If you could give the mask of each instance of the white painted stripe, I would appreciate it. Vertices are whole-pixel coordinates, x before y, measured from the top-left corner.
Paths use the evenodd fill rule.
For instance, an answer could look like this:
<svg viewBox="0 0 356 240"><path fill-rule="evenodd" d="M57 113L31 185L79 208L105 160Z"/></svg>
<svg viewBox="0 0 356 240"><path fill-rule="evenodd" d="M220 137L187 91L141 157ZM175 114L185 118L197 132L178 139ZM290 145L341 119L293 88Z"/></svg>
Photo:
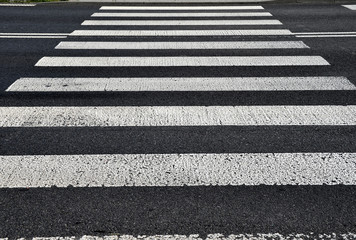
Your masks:
<svg viewBox="0 0 356 240"><path fill-rule="evenodd" d="M272 16L272 14L268 12L172 12L121 12L123 13L115 12L99 12L91 15L91 17L268 17Z"/></svg>
<svg viewBox="0 0 356 240"><path fill-rule="evenodd" d="M261 6L103 6L99 9L102 10L262 10L265 9Z"/></svg>
<svg viewBox="0 0 356 240"><path fill-rule="evenodd" d="M175 25L173 26L182 25L282 25L281 21L275 20L149 20L151 21L143 20L87 20L82 23L82 25L114 26L135 25Z"/></svg>
<svg viewBox="0 0 356 240"><path fill-rule="evenodd" d="M311 90L315 91L330 90L356 90L356 86L351 83L347 78L341 77L265 77L257 78L250 77L246 78L20 78L5 91L36 92L61 92L100 91L306 91Z"/></svg>
<svg viewBox="0 0 356 240"><path fill-rule="evenodd" d="M277 233L265 233L243 234L235 234L225 235L219 233L209 234L205 236L200 236L199 234L183 235L134 235L116 235L112 234L108 236L92 236L88 235L80 237L70 236L72 237L64 237L60 236L56 237L35 237L31 240L204 240L202 239L211 240L255 240L278 239L282 240L297 239L299 240L304 239L351 239L356 239L356 233L324 233L326 234L318 233L308 233L310 234L300 233L283 234ZM17 240L23 240L23 238Z"/></svg>
<svg viewBox="0 0 356 240"><path fill-rule="evenodd" d="M235 186L246 185L339 185L356 185L356 153L242 153L240 154L130 154L90 155L56 155L0 156L1 165L0 170L0 188L55 187L67 187L71 185L75 187L101 187L144 186L198 186L217 185L222 186L231 185Z"/></svg>
<svg viewBox="0 0 356 240"><path fill-rule="evenodd" d="M46 67L144 67L158 67L193 66L324 66L329 64L326 60L319 56L251 56L205 57L184 57L180 56L178 57L44 57L37 62L35 66Z"/></svg>
<svg viewBox="0 0 356 240"><path fill-rule="evenodd" d="M327 34L332 35L337 35L344 34L342 35L352 34L356 34L356 32L297 32L299 33L294 33L292 34L299 35L329 35Z"/></svg>
<svg viewBox="0 0 356 240"><path fill-rule="evenodd" d="M296 37L303 38L338 38L343 37L341 38L348 37L356 37L356 35L296 35Z"/></svg>
<svg viewBox="0 0 356 240"><path fill-rule="evenodd" d="M67 38L67 36L1 36L0 34L0 38L18 38L23 39L38 38L47 38L49 39L53 38L51 39L56 38L54 39L63 38Z"/></svg>
<svg viewBox="0 0 356 240"><path fill-rule="evenodd" d="M70 35L75 36L114 36L118 37L131 36L137 37L144 36L242 36L249 35L254 36L283 35L293 35L289 30L281 29L267 29L249 30L243 29L245 30L77 30L73 31Z"/></svg>
<svg viewBox="0 0 356 240"><path fill-rule="evenodd" d="M218 49L295 49L310 48L301 41L236 41L214 42L208 41L210 42L62 42L57 45L55 49L120 49L124 50L129 49L141 50L152 49Z"/></svg>
<svg viewBox="0 0 356 240"><path fill-rule="evenodd" d="M356 5L342 5L342 6L347 8L351 10L356 10Z"/></svg>
<svg viewBox="0 0 356 240"><path fill-rule="evenodd" d="M32 7L37 5L35 4L8 4L0 3L0 7Z"/></svg>
<svg viewBox="0 0 356 240"><path fill-rule="evenodd" d="M8 36L12 35L27 36L34 36L32 35L39 36L43 35L46 36L57 36L55 35L64 36L69 35L69 33L0 33L0 35L4 35Z"/></svg>
<svg viewBox="0 0 356 240"><path fill-rule="evenodd" d="M259 125L263 126L288 125L356 125L356 106L352 105L348 106L333 106L207 106L144 106L96 107L92 106L88 107L0 107L0 127L64 127L111 126L226 126L230 125L235 126L249 126Z"/></svg>

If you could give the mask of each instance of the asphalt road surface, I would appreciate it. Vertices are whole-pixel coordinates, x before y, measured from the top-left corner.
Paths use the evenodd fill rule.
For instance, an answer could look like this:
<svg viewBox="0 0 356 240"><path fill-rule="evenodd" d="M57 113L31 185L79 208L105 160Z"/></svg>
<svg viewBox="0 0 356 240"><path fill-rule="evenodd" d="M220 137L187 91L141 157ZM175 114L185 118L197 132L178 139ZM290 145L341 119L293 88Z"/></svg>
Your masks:
<svg viewBox="0 0 356 240"><path fill-rule="evenodd" d="M268 4L260 6L234 5L152 6L69 3L51 3L23 6L0 6L0 238L6 238L65 237L119 239L149 238L154 239L296 239L356 239L356 12L355 7L323 4Z"/></svg>

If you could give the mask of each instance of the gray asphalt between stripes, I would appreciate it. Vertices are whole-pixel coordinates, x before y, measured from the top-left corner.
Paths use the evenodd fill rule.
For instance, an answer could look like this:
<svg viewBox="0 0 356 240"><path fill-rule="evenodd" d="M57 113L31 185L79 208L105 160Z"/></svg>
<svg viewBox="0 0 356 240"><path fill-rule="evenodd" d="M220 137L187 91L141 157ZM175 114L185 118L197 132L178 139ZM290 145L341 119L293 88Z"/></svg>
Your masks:
<svg viewBox="0 0 356 240"><path fill-rule="evenodd" d="M2 235L10 237L67 236L117 234L143 235L170 234L200 234L203 238L211 232L220 233L226 235L244 233L311 233L315 234L337 232L342 233L355 232L356 186L336 186L266 186L186 187L134 187L112 188L71 188L61 189L57 188L39 189L0 189L0 201L5 211L0 211L0 220L7 220L0 230Z"/></svg>
<svg viewBox="0 0 356 240"><path fill-rule="evenodd" d="M48 155L69 154L151 154L168 153L166 154L183 153L281 153L301 152L305 153L332 152L356 152L356 146L354 142L356 131L356 126L223 126L201 126L199 127L102 127L78 128L74 127L58 128L38 127L24 128L0 128L1 139L0 150L5 155L39 155L44 154Z"/></svg>

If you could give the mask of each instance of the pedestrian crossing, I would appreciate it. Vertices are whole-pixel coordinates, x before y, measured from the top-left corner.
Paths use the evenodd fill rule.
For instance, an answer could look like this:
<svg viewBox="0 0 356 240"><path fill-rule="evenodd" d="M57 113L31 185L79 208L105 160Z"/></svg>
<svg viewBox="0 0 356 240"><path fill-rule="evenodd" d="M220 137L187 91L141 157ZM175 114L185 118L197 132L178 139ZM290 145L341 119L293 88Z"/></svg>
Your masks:
<svg viewBox="0 0 356 240"><path fill-rule="evenodd" d="M161 66L165 67L176 66L317 66L330 65L326 60L319 56L240 56L222 57L218 57L68 57L44 57L36 63L36 66L41 67L150 67Z"/></svg>
<svg viewBox="0 0 356 240"><path fill-rule="evenodd" d="M29 187L49 187L53 186L62 187L72 186L79 187L98 187L151 186L155 187L176 186L203 186L216 185L220 186L259 185L319 185L326 184L330 185L345 184L354 184L354 165L355 153L284 153L277 154L267 153L243 153L241 154L130 154L122 155L118 154L104 155L44 155L16 156L4 156L0 157L1 162L6 168L2 174L7 177L0 180L0 187L24 188Z"/></svg>
<svg viewBox="0 0 356 240"><path fill-rule="evenodd" d="M149 25L159 25L157 26L168 25L176 26L183 25L240 25L282 25L281 21L275 20L154 20L150 21L140 20L87 20L82 23L82 25L97 26L125 26L125 25L129 26L134 25L132 26L138 25L142 26Z"/></svg>
<svg viewBox="0 0 356 240"><path fill-rule="evenodd" d="M102 10L137 10L135 11L144 10L173 10L171 11L178 10L204 10L202 11L209 10L263 10L265 9L261 6L235 6L231 5L229 6L103 6L99 9Z"/></svg>
<svg viewBox="0 0 356 240"><path fill-rule="evenodd" d="M77 36L106 37L110 36L113 37L134 37L157 36L162 36L166 37L175 36L254 36L269 35L271 36L278 35L276 36L291 35L293 34L288 30L280 29L266 29L262 30L258 29L254 30L243 29L241 30L76 30L72 32L69 36Z"/></svg>
<svg viewBox="0 0 356 240"><path fill-rule="evenodd" d="M141 202L133 192L143 190L149 197L154 188L160 191L187 191L187 193L171 193L159 195L161 199L152 204L153 208L162 201L171 207L177 199L189 199L189 204L200 205L186 195L194 196L196 189L213 187L212 194L222 195L219 190L228 192L225 206L237 204L239 200L248 208L256 209L252 199L265 199L280 207L278 200L299 197L289 192L267 195L283 186L297 192L300 186L308 190L300 195L305 199L307 194L319 200L320 193L310 189L326 187L330 196L342 186L348 187L356 184L356 154L351 139L341 136L342 131L354 135L356 123L356 106L347 104L269 104L268 99L262 104L205 105L180 105L167 101L166 105L151 103L146 105L134 104L127 107L118 100L114 107L107 104L113 93L124 98L136 94L181 93L180 97L220 92L240 97L246 92L258 95L267 92L293 94L354 92L356 87L349 79L336 73L332 76L323 74L323 70L332 67L332 63L314 52L302 41L298 41L288 29L261 6L243 6L103 6L68 36L68 41L59 42L53 55L43 56L35 65L37 72L48 68L55 74L73 71L75 76L21 77L5 90L9 93L55 96L70 93L77 99L87 94L104 94L104 103L88 102L87 106L70 105L0 106L0 127L7 138L7 146L16 145L13 149L0 156L0 189L28 188L43 191L55 186L59 199L70 191L119 191L125 200L117 205L127 205L135 216L148 212L138 213L147 200ZM200 230L190 229L191 233L218 234L220 222L208 220ZM177 219L165 222L160 220L155 231L186 223L183 212L177 211ZM212 67L220 69L221 73L236 70L233 77L226 77L222 74L196 76L195 69L208 69ZM303 202L301 198L298 206L299 214L294 211L296 222L303 221L303 209L318 208L318 202ZM109 232L113 234L129 232L121 223L122 219L113 219L116 224ZM165 69L157 76L147 76L141 73L141 68L154 72L156 68ZM278 233L267 233L274 229L272 225L258 239L268 236L285 236ZM158 239L157 234L168 234L168 239L174 239L170 231L162 232L150 232L153 239ZM27 148L23 143L31 141L44 144L44 149L37 149L35 143ZM102 73L99 78L84 74L82 69ZM258 217L247 218L244 224L253 225ZM283 232L299 232L288 225ZM237 227L232 233L247 234ZM126 224L137 221L125 216ZM260 76L262 67L270 76ZM127 69L134 69L130 76L125 76ZM309 68L318 74L307 76ZM80 197L67 200L73 205ZM290 214L277 211L276 216ZM177 138L181 145L176 142L168 140ZM131 206L132 201L137 204L136 209ZM255 189L264 189L260 195ZM216 239L223 239L223 235L217 235ZM55 136L55 140L50 140L49 135ZM309 236L303 229L302 235ZM193 51L190 55L183 51ZM222 51L232 51L228 55Z"/></svg>
<svg viewBox="0 0 356 240"><path fill-rule="evenodd" d="M251 77L237 78L23 78L19 79L6 89L9 92L127 92L151 91L155 92L164 91L186 92L193 91L219 91L223 92L232 91L313 91L342 90L356 90L356 86L351 83L347 78L341 77Z"/></svg>
<svg viewBox="0 0 356 240"><path fill-rule="evenodd" d="M301 41L239 41L229 42L231 41L219 42L208 41L202 42L96 42L73 42L65 41L67 42L62 42L57 45L56 49L100 49L123 49L121 50L130 49L140 50L155 49L172 49L170 50L179 49L289 49L310 48Z"/></svg>
<svg viewBox="0 0 356 240"><path fill-rule="evenodd" d="M99 12L91 15L91 17L135 17L139 18L150 17L156 17L154 18L161 17L159 18L166 17L188 17L192 18L209 17L271 17L272 15L271 13L265 12L209 12L168 12L170 13L162 12L119 12L121 13L113 12Z"/></svg>
<svg viewBox="0 0 356 240"><path fill-rule="evenodd" d="M19 4L13 3L6 4L8 3L0 3L0 7L33 7L37 5L35 4L28 4L23 3Z"/></svg>
<svg viewBox="0 0 356 240"><path fill-rule="evenodd" d="M29 127L78 127L109 126L113 127L126 126L227 126L285 125L283 126L292 125L356 125L356 121L355 117L356 111L356 106L210 106L206 107L198 106L168 106L110 107L95 107L10 107L0 108L0 113L2 117L0 124L1 127L20 127L24 126Z"/></svg>
<svg viewBox="0 0 356 240"><path fill-rule="evenodd" d="M356 5L341 5L344 6L344 7L349 9L352 10L356 10Z"/></svg>

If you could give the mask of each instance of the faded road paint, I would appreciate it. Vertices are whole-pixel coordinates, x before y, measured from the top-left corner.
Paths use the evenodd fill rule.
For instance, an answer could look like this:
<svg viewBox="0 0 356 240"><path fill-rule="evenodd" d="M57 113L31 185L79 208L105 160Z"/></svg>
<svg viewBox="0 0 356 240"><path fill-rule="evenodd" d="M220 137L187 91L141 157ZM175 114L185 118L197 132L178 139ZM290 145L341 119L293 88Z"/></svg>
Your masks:
<svg viewBox="0 0 356 240"><path fill-rule="evenodd" d="M77 30L73 31L70 35L75 36L107 36L118 37L131 36L135 37L150 36L249 36L253 36L284 35L293 35L289 30L281 29L266 29L250 30L244 29L242 30Z"/></svg>
<svg viewBox="0 0 356 240"><path fill-rule="evenodd" d="M346 106L328 106L210 106L206 107L202 106L157 106L149 107L145 106L135 107L27 107L0 107L0 127L59 127L74 126L78 127L97 126L230 126L252 126L259 125L263 126L278 125L356 125L356 106L352 105Z"/></svg>
<svg viewBox="0 0 356 240"><path fill-rule="evenodd" d="M157 25L161 26L166 25L171 25L175 26L184 25L282 25L281 21L275 20L149 20L151 21L143 20L87 20L82 23L82 25L92 25L109 26L132 25Z"/></svg>
<svg viewBox="0 0 356 240"><path fill-rule="evenodd" d="M261 77L259 78L248 77L244 78L21 78L16 81L5 91L36 92L56 92L105 91L301 91L344 90L356 90L356 86L351 83L347 78L341 77Z"/></svg>
<svg viewBox="0 0 356 240"><path fill-rule="evenodd" d="M140 13L134 12L97 12L99 13L95 13L90 17L268 17L272 16L272 14L267 12L172 12L169 13L165 12L138 12Z"/></svg>
<svg viewBox="0 0 356 240"><path fill-rule="evenodd" d="M231 185L235 186L242 185L335 185L339 184L350 185L356 185L356 153L243 153L239 154L137 154L79 155L66 155L0 156L1 165L0 170L0 188L53 187L66 187L70 185L76 187L94 187L149 186L196 186L217 185L222 186Z"/></svg>
<svg viewBox="0 0 356 240"><path fill-rule="evenodd" d="M232 41L222 41L214 42L210 41L202 42L69 42L65 41L67 42L62 42L57 45L55 49L120 49L124 50L129 49L133 49L137 50L144 49L208 49L297 49L310 48L301 41Z"/></svg>
<svg viewBox="0 0 356 240"><path fill-rule="evenodd" d="M319 56L227 56L219 57L221 56L213 57L185 57L180 56L176 57L44 57L37 62L35 66L42 67L165 67L194 66L325 66L330 64L325 59Z"/></svg>

